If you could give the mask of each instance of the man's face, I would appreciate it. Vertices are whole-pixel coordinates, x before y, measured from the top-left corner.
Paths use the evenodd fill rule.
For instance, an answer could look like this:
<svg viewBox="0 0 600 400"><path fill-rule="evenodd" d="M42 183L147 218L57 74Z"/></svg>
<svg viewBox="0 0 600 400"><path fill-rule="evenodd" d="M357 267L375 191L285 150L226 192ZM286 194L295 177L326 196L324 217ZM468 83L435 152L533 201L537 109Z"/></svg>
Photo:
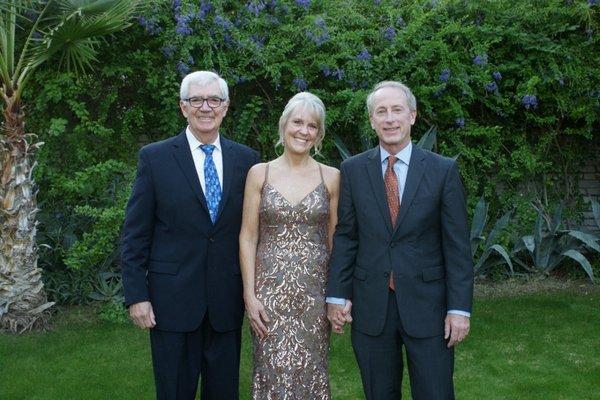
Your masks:
<svg viewBox="0 0 600 400"><path fill-rule="evenodd" d="M197 138L204 143L211 143L215 140L224 116L226 115L228 107L228 103L222 102L220 106L215 108L209 107L208 102L205 100L200 108L193 107L186 101L180 99L180 107L183 115L187 118L190 129ZM218 82L216 81L204 86L192 83L189 87L188 98L199 98L206 99L211 98L223 98Z"/></svg>
<svg viewBox="0 0 600 400"><path fill-rule="evenodd" d="M411 127L415 122L416 116L416 112L409 109L408 102L405 93L401 89L392 87L385 87L376 91L373 97L373 110L370 116L371 127L376 131L381 145L391 154L395 154L406 146L410 140Z"/></svg>

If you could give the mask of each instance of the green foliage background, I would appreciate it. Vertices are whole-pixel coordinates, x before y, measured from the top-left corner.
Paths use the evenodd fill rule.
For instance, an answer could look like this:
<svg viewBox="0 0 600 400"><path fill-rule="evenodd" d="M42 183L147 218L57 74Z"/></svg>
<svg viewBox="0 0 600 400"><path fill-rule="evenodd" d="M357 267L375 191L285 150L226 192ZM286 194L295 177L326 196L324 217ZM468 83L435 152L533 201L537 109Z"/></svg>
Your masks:
<svg viewBox="0 0 600 400"><path fill-rule="evenodd" d="M600 86L599 5L594 1L532 0L435 0L377 1L356 0L186 1L156 1L130 30L107 40L93 74L77 79L67 73L55 74L52 66L39 72L26 95L28 130L37 133L44 142L36 172L41 210L40 243L44 243L42 259L52 294L52 277L78 270L98 271L114 268L121 222L139 146L174 135L186 126L178 108L178 84L187 70L209 69L219 72L230 84L231 107L221 132L260 151L264 160L274 158L278 119L288 98L304 88L320 96L327 106L327 132L321 160L335 166L341 161L332 138L337 134L355 154L375 143L363 101L373 84L384 79L402 80L413 89L418 101L418 120L412 135L418 139L432 124L438 127L438 151L449 156L458 155L471 209L482 194L491 204L492 216L515 204L520 222L528 225L535 218L529 203L535 201L545 205L562 200L575 211L580 200L572 178L586 158L597 157L600 110ZM69 288L80 300L84 289Z"/></svg>

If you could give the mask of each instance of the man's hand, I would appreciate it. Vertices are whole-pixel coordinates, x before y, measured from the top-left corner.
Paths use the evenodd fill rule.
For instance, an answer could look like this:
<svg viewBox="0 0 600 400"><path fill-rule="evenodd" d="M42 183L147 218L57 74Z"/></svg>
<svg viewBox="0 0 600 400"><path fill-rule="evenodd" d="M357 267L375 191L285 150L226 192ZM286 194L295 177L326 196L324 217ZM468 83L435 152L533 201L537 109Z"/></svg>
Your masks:
<svg viewBox="0 0 600 400"><path fill-rule="evenodd" d="M451 314L447 314L445 321L445 334L444 338L448 341L447 347L449 348L454 346L465 339L469 332L470 326L470 318L461 315Z"/></svg>
<svg viewBox="0 0 600 400"><path fill-rule="evenodd" d="M135 325L143 329L149 328L153 328L156 324L155 317L151 303L148 300L143 302L135 303L129 307L129 314Z"/></svg>
<svg viewBox="0 0 600 400"><path fill-rule="evenodd" d="M346 300L345 306L335 304L327 303L327 316L332 326L332 330L337 333L342 334L344 333L343 326L347 323L352 323L351 311L352 303L350 300Z"/></svg>

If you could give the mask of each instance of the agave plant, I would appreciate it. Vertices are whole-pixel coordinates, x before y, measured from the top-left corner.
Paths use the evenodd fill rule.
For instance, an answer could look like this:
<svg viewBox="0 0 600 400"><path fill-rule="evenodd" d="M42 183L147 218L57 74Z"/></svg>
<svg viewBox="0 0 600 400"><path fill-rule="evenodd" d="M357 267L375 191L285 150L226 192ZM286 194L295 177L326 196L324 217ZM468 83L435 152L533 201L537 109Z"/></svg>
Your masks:
<svg viewBox="0 0 600 400"><path fill-rule="evenodd" d="M491 267L505 263L508 267L511 274L514 274L514 268L508 251L500 244L496 242L498 236L507 226L514 211L514 209L504 214L501 218L497 220L493 227L489 232L486 238L483 234L488 218L488 212L489 206L482 196L476 206L472 221L470 237L472 257L475 258L478 248L482 248L481 254L475 263L475 274L485 274Z"/></svg>
<svg viewBox="0 0 600 400"><path fill-rule="evenodd" d="M592 200L592 210L594 218L598 227L599 230L600 228L600 203L594 200Z"/></svg>
<svg viewBox="0 0 600 400"><path fill-rule="evenodd" d="M84 73L95 59L101 36L125 29L141 1L133 0L1 0L0 5L0 94L3 104L3 121L0 133L0 220L1 224L0 249L0 330L19 333L33 329L46 327L49 308L54 304L47 301L38 265L38 250L35 242L37 218L36 188L32 176L36 152L42 144L36 141L36 135L26 132L24 106L22 95L37 67L47 61L56 62L58 67L64 67L77 73Z"/></svg>
<svg viewBox="0 0 600 400"><path fill-rule="evenodd" d="M553 218L546 216L541 208L536 209L538 213L533 234L521 237L517 242L512 253L517 254L525 251L531 258L533 268L529 267L528 263L516 257L515 261L527 270L540 271L547 274L567 260L574 260L585 272L591 281L596 281L589 260L580 252L584 249L600 252L599 239L595 235L578 230L566 229L561 229L563 208L562 203L556 207Z"/></svg>

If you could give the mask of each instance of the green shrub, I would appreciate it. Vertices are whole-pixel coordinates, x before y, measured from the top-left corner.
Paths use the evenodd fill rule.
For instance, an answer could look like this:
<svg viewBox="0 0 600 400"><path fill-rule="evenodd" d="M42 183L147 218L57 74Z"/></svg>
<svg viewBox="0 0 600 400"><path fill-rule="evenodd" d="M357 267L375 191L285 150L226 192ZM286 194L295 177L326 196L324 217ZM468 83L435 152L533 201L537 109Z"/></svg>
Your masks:
<svg viewBox="0 0 600 400"><path fill-rule="evenodd" d="M274 158L278 118L287 100L297 91L306 89L320 96L327 106L327 132L320 160L336 166L342 158L333 140L336 135L353 154L376 142L366 114L365 97L372 85L383 79L401 79L415 91L419 112L413 135L418 140L432 125L437 127L437 152L458 157L471 211L482 194L489 201L491 213L516 206L514 229L521 233L536 220L530 204L535 201L547 207L562 201L575 218L582 203L568 178L587 157L592 157L600 119L600 59L598 6L586 1L543 0L446 0L432 1L292 0L210 1L184 0L180 1L157 1L128 33L108 40L99 57L97 73L78 80L66 73L41 70L26 95L32 107L28 112L28 128L46 143L39 153L40 164L36 172L44 223L40 227L40 244L59 226L67 236L44 263L52 263L57 270L67 267L98 269L115 249L137 150L141 144L172 136L186 126L177 105L180 78L194 68L216 70L230 83L231 106L221 132L260 151L264 160Z"/></svg>

